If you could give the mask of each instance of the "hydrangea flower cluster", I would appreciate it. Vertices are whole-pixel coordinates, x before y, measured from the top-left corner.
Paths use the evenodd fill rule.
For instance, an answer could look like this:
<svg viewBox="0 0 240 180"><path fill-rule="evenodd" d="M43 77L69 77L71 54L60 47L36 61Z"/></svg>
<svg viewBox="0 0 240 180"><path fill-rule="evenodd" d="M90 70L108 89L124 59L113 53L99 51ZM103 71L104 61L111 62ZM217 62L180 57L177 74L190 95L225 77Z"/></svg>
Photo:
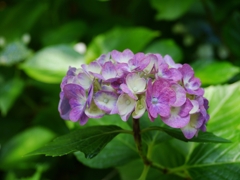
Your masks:
<svg viewBox="0 0 240 180"><path fill-rule="evenodd" d="M127 121L131 115L134 119L139 119L147 111L150 120L152 121L159 116L164 123L173 128L180 128L186 138L190 139L197 134L199 130L206 131L205 125L209 118L207 113L208 105L208 100L203 97L204 91L201 87L201 83L199 79L195 77L193 69L187 64L176 64L169 55L163 57L159 54L147 54L141 53L134 54L131 50L127 49L122 52L115 50L110 53L101 56L96 60L87 65L83 64L81 68L69 67L67 74L63 79L61 85L60 100L58 109L62 118L68 120L75 122L79 121L82 126L88 121L88 118L100 118L106 114L120 114L122 121Z"/></svg>

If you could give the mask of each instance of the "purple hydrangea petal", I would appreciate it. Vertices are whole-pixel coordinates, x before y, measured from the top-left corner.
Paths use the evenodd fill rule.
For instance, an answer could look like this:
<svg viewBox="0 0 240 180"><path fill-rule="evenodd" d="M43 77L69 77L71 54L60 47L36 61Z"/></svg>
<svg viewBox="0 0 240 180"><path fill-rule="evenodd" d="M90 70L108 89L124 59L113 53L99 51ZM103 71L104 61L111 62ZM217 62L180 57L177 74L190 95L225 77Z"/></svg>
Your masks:
<svg viewBox="0 0 240 180"><path fill-rule="evenodd" d="M79 124L83 126L84 125L87 123L89 117L83 112L81 118L80 116Z"/></svg>
<svg viewBox="0 0 240 180"><path fill-rule="evenodd" d="M69 119L74 122L79 121L82 114L83 114L84 110L85 107L77 106L73 108L72 108L69 114Z"/></svg>
<svg viewBox="0 0 240 180"><path fill-rule="evenodd" d="M118 99L118 95L116 93L112 92L102 91L98 91L94 96L94 101L98 107L99 108L107 113L110 113L116 105L117 99Z"/></svg>
<svg viewBox="0 0 240 180"><path fill-rule="evenodd" d="M67 120L69 119L69 115L71 108L70 103L69 105L69 100L67 98L62 91L60 94L60 99L58 107L58 110L62 119Z"/></svg>
<svg viewBox="0 0 240 180"><path fill-rule="evenodd" d="M114 50L111 52L112 60L113 58L116 62L121 63L128 63L129 60L133 58L134 55L132 51L128 49L127 49L122 52L122 53L116 50Z"/></svg>
<svg viewBox="0 0 240 180"><path fill-rule="evenodd" d="M133 93L126 84L121 84L120 87L123 92L127 94L132 98L136 100L137 100L137 96L133 94Z"/></svg>
<svg viewBox="0 0 240 180"><path fill-rule="evenodd" d="M164 60L169 66L169 67L177 69L182 67L182 65L181 64L177 64L172 60L171 56L167 55L165 55L163 59L164 59Z"/></svg>
<svg viewBox="0 0 240 180"><path fill-rule="evenodd" d="M111 78L116 78L117 74L117 72L114 65L111 61L107 62L103 65L102 71L102 75L104 79L104 80L113 79Z"/></svg>
<svg viewBox="0 0 240 180"><path fill-rule="evenodd" d="M187 139L191 139L193 136L197 134L199 128L203 125L204 121L204 119L202 115L200 114L202 113L195 113L190 116L190 121L185 127L181 128L182 131L184 135Z"/></svg>
<svg viewBox="0 0 240 180"><path fill-rule="evenodd" d="M63 91L66 97L69 99L85 98L85 91L80 85L74 84L68 84L64 86Z"/></svg>
<svg viewBox="0 0 240 180"><path fill-rule="evenodd" d="M103 54L96 60L99 64L100 65L102 66L106 63L104 62L108 62L110 59L110 53L106 53L108 54Z"/></svg>

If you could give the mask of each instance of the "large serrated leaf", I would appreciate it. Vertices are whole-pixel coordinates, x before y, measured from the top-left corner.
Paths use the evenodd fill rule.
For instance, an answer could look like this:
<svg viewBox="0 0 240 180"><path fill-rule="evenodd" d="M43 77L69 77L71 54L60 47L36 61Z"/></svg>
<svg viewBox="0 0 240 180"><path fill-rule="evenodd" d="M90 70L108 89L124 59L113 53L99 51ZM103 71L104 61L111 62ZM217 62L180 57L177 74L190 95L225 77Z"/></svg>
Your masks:
<svg viewBox="0 0 240 180"><path fill-rule="evenodd" d="M106 145L109 142L117 135L120 133L121 128L117 126L113 125L108 125L110 126L93 126L82 129L79 129L74 131L70 133L57 138L56 139L45 146L30 153L27 155L35 155L44 154L47 156L59 156L68 154L73 152L80 151L84 153L86 158L92 158L96 156Z"/></svg>
<svg viewBox="0 0 240 180"><path fill-rule="evenodd" d="M240 176L240 155L239 151L240 147L239 141L240 133L240 129L239 122L240 116L239 112L240 106L239 104L240 100L240 82L231 85L217 86L213 86L205 89L205 96L209 99L210 103L209 114L210 112L210 120L207 127L209 131L212 131L216 134L229 139L234 143L224 144L200 144L192 151L191 155L186 164L186 168L194 179L201 180L215 180L234 179L238 179Z"/></svg>
<svg viewBox="0 0 240 180"><path fill-rule="evenodd" d="M90 167L95 168L106 168L118 166L123 165L134 159L139 158L134 140L132 135L126 134L122 134L124 133L120 134L116 137L110 142L104 148L95 158L91 159L87 159L82 152L78 152L74 153L78 160L82 163ZM86 125L84 126L92 127L90 126L103 125L116 125L124 129L131 130L131 127L125 122L121 120L119 115L106 115L100 119L90 119ZM83 128L85 127L81 127L79 128Z"/></svg>

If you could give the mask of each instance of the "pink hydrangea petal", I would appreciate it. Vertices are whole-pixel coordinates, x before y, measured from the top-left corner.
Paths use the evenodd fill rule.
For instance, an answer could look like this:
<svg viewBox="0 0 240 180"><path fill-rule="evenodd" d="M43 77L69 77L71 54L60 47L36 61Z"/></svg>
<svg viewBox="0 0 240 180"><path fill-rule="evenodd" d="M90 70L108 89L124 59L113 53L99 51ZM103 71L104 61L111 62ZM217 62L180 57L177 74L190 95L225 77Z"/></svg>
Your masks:
<svg viewBox="0 0 240 180"><path fill-rule="evenodd" d="M184 84L189 82L189 81L194 75L193 69L192 69L190 65L186 64L184 64L180 70L181 70L183 76L183 80Z"/></svg>
<svg viewBox="0 0 240 180"><path fill-rule="evenodd" d="M111 78L116 78L117 74L117 72L114 65L110 60L109 62L107 62L103 65L102 72L102 77L105 79L103 80L113 79Z"/></svg>
<svg viewBox="0 0 240 180"><path fill-rule="evenodd" d="M174 107L176 108L171 108L171 113L169 117L161 117L164 123L171 127L176 128L181 128L185 126L189 123L190 119L190 116L189 115L184 117L182 117L179 115L180 107ZM174 112L175 111L177 112Z"/></svg>
<svg viewBox="0 0 240 180"><path fill-rule="evenodd" d="M181 106L179 114L182 118L183 117L189 115L190 111L192 110L193 106L190 100L188 98L185 103Z"/></svg>
<svg viewBox="0 0 240 180"><path fill-rule="evenodd" d="M182 67L182 65L180 64L176 64L171 57L172 56L166 55L164 56L164 60L169 66L169 67L177 69Z"/></svg>
<svg viewBox="0 0 240 180"><path fill-rule="evenodd" d="M175 91L176 97L176 101L170 105L177 107L182 106L186 101L186 92L183 87L177 84L174 84L170 87Z"/></svg>

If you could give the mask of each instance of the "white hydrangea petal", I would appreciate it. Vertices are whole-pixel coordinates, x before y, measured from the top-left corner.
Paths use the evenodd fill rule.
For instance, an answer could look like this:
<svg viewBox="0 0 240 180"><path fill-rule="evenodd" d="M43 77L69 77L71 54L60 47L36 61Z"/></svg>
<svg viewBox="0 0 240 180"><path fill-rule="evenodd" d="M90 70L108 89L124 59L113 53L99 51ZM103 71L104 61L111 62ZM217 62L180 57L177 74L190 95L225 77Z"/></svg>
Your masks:
<svg viewBox="0 0 240 180"><path fill-rule="evenodd" d="M136 102L135 100L131 98L126 94L121 94L118 99L117 101L117 105L118 111L120 116L124 116L125 117L129 115L131 113L132 113L133 110L135 106ZM125 120L127 119L122 119Z"/></svg>

